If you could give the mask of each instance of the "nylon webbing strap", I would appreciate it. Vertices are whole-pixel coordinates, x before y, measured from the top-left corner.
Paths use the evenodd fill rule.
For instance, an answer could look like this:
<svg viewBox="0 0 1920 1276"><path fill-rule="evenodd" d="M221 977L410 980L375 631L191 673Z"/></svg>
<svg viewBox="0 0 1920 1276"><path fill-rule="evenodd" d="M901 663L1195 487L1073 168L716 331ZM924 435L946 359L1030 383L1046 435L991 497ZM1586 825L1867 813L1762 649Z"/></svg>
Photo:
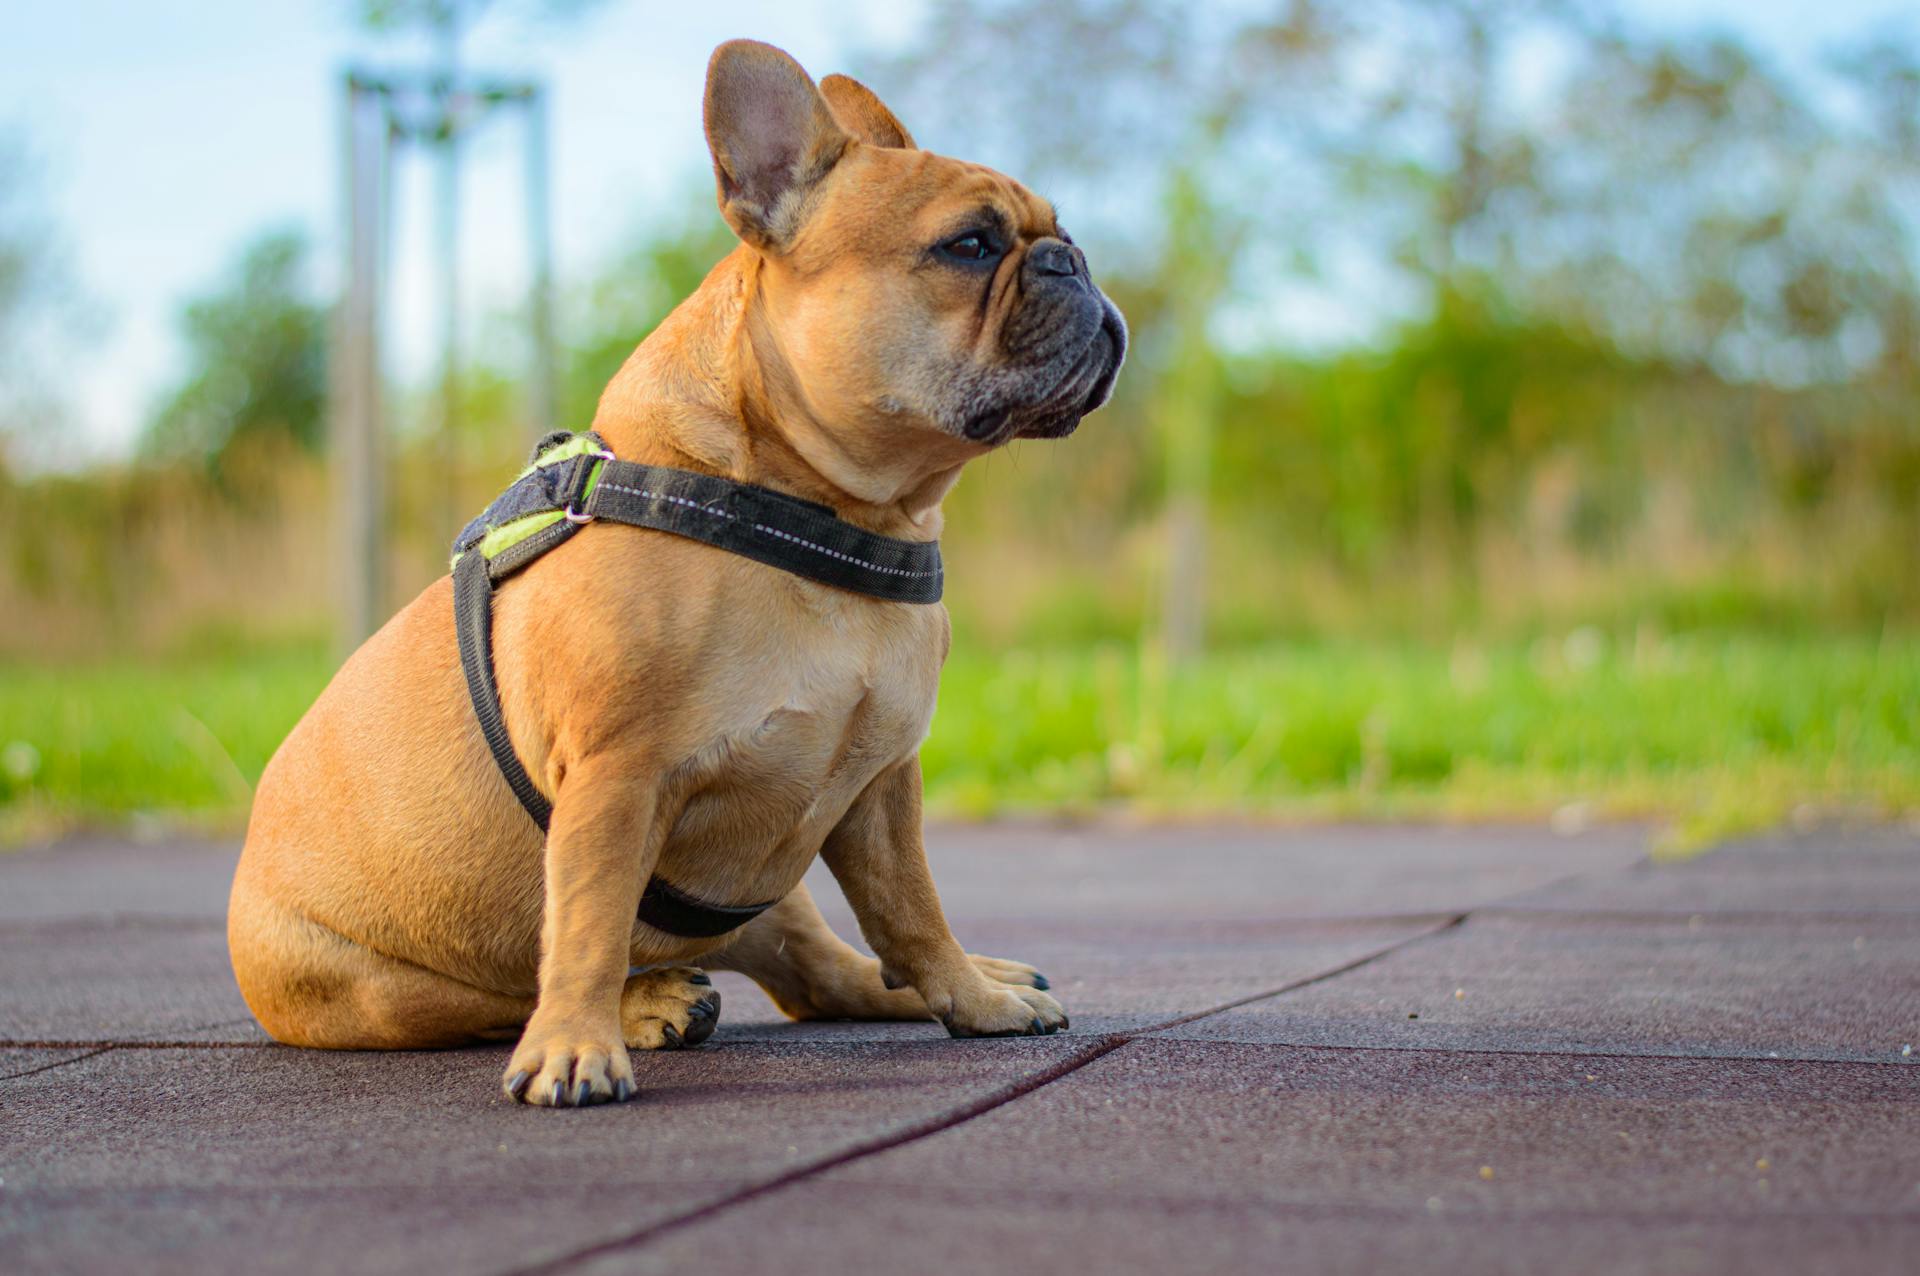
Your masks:
<svg viewBox="0 0 1920 1276"><path fill-rule="evenodd" d="M915 542L877 535L841 520L827 507L762 488L708 475L616 460L604 464L581 512L590 517L675 533L807 578L890 601L924 604L940 601L944 577L938 542Z"/></svg>
<svg viewBox="0 0 1920 1276"><path fill-rule="evenodd" d="M639 903L638 919L664 932L686 938L709 938L726 933L753 919L777 901L748 905L715 905L698 899L678 889L656 876L650 880Z"/></svg>
<svg viewBox="0 0 1920 1276"><path fill-rule="evenodd" d="M453 572L455 617L461 663L474 709L487 744L509 787L543 833L549 831L551 806L535 785L516 754L505 724L492 662L491 623L492 584L485 559L478 553L463 554Z"/></svg>

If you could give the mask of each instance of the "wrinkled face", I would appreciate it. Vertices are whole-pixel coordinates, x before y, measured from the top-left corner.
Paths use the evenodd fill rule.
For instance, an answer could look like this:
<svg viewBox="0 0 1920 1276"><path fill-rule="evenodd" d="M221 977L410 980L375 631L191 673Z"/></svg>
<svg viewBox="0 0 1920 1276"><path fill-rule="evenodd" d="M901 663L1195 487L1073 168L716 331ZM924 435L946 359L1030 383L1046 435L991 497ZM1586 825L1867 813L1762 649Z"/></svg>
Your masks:
<svg viewBox="0 0 1920 1276"><path fill-rule="evenodd" d="M1084 255L1059 225L1053 207L1016 182L989 169L920 151L861 146L837 165L790 247L766 271L769 302L780 316L781 340L812 400L831 399L841 421L924 425L989 448L1018 437L1061 438L1108 399L1125 353L1126 329L1119 311L1092 282Z"/></svg>
<svg viewBox="0 0 1920 1276"><path fill-rule="evenodd" d="M856 80L830 75L818 86L782 51L752 41L732 41L716 50L709 71L704 117L722 213L759 261L748 325L770 384L787 409L859 466L890 465L911 449L940 464L953 464L1017 437L1063 437L1110 394L1127 346L1124 320L1091 279L1084 256L1061 229L1053 208L1017 182L990 169L921 151L883 103Z"/></svg>

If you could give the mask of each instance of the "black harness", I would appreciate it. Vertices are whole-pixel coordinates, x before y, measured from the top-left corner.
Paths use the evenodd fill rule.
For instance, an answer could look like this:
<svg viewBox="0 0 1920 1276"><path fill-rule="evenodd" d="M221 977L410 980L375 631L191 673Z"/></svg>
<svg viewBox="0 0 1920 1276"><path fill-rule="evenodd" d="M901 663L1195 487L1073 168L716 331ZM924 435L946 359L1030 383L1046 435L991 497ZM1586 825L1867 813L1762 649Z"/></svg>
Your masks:
<svg viewBox="0 0 1920 1276"><path fill-rule="evenodd" d="M815 581L890 601L924 604L940 601L944 582L938 542L912 542L877 535L839 519L830 507L717 476L619 461L596 435L559 432L542 440L528 469L455 539L453 571L455 620L463 672L483 735L507 784L542 832L549 830L552 808L516 755L504 721L492 659L491 604L494 585L575 535L587 523L602 520L679 534ZM717 905L698 900L655 876L642 892L638 920L678 937L705 938L723 934L749 921L777 901L750 905Z"/></svg>

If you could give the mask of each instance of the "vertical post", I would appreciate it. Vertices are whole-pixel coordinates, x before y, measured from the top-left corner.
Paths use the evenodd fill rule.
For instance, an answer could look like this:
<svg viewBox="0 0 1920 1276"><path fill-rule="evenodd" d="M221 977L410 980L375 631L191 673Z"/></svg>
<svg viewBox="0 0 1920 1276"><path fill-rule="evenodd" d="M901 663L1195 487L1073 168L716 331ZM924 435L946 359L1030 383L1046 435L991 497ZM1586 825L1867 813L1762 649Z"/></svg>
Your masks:
<svg viewBox="0 0 1920 1276"><path fill-rule="evenodd" d="M384 506L377 321L387 139L383 109L375 95L350 72L345 80L343 130L345 278L337 313L331 434L343 578L337 637L343 651L350 651L374 631L384 618Z"/></svg>
<svg viewBox="0 0 1920 1276"><path fill-rule="evenodd" d="M442 479L438 486L439 511L434 534L449 541L460 525L459 442L459 255L458 246L460 111L458 76L458 4L437 5L441 66L435 74L434 93L439 114L436 142L435 231L441 299L442 337L438 468Z"/></svg>
<svg viewBox="0 0 1920 1276"><path fill-rule="evenodd" d="M1156 413L1162 436L1167 486L1166 553L1160 633L1167 655L1177 663L1200 655L1206 642L1209 500L1214 427L1218 390L1218 368L1205 325L1224 286L1214 216L1193 169L1176 173L1169 198L1170 264L1181 285L1174 290L1176 317L1173 355L1162 379Z"/></svg>
<svg viewBox="0 0 1920 1276"><path fill-rule="evenodd" d="M529 413L536 439L557 428L558 398L552 292L552 255L547 100L543 85L530 85L525 99L527 220L531 261L530 266L529 324L532 362Z"/></svg>

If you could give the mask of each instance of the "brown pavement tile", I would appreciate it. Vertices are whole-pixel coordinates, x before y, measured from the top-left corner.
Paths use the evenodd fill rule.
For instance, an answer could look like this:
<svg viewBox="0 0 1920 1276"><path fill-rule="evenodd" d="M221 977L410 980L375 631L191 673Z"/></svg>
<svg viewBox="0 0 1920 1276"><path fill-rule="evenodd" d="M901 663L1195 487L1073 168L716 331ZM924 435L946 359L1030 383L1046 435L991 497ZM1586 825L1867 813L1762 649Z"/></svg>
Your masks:
<svg viewBox="0 0 1920 1276"><path fill-rule="evenodd" d="M956 919L1038 920L1128 917L1217 920L1452 912L1534 890L1567 876L1623 869L1645 856L1646 834L1635 826L1603 826L1569 838L1522 826L1273 827L1254 825L1008 825L935 825L928 830L929 853L949 911ZM222 918L239 843L178 841L141 844L94 837L0 855L0 921L126 915ZM823 868L808 878L824 905L839 898Z"/></svg>
<svg viewBox="0 0 1920 1276"><path fill-rule="evenodd" d="M637 1057L644 1097L624 1106L550 1112L510 1105L497 1095L506 1049L387 1054L232 1049L116 1050L0 1085L0 1247L8 1269L41 1272L360 1271L506 1271L694 1208L805 1163L916 1126L1070 1059L1077 1043L1050 1039L886 1045L740 1045Z"/></svg>
<svg viewBox="0 0 1920 1276"><path fill-rule="evenodd" d="M1920 1085L1920 932L1900 918L1744 917L1737 918L1503 914L1478 916L1441 937L1411 945L1338 979L1177 1028L1170 1035L1192 1039L1405 1049L1489 1050L1874 1061L1898 1061L1903 1044L1915 1045L1913 1078Z"/></svg>
<svg viewBox="0 0 1920 1276"><path fill-rule="evenodd" d="M0 1042L170 1040L251 1017L231 974L224 927L218 921L123 918L0 924Z"/></svg>
<svg viewBox="0 0 1920 1276"><path fill-rule="evenodd" d="M1612 871L1640 859L1643 836L1633 828L1603 829L1572 839L1542 839L1538 831L1508 828L1306 829L1175 826L1142 829L999 825L935 827L929 846L957 933L972 950L1034 962L1047 972L1084 1031L1133 1028L1263 991L1351 959L1429 923L1427 918L1579 873ZM219 930L237 845L186 841L145 845L83 839L0 858L0 1040L256 1040L226 966ZM793 1032L756 988L729 981L723 1030L777 1038ZM921 1039L940 1031L925 1025L845 1025L815 1031L850 1039ZM857 940L857 929L828 873L817 867L808 880L836 929ZM1318 913L1392 919L1379 925L1295 924Z"/></svg>
<svg viewBox="0 0 1920 1276"><path fill-rule="evenodd" d="M1602 826L1568 838L1521 826L1073 826L1009 825L937 826L928 832L928 851L942 896L959 932L972 919L1025 920L1047 923L1124 918L1213 922L1448 913L1488 904L1574 875L1616 872L1645 858L1647 833L1636 826ZM808 879L825 908L838 895L821 869Z"/></svg>
<svg viewBox="0 0 1920 1276"><path fill-rule="evenodd" d="M595 1276L683 1273L695 1262L712 1271L868 1276L939 1272L1048 1276L1066 1273L1132 1274L1377 1276L1399 1272L1526 1276L1604 1271L1609 1276L1702 1276L1781 1271L1846 1273L1850 1276L1911 1276L1920 1226L1898 1219L1748 1218L1727 1220L1595 1216L1488 1218L1367 1208L1251 1206L1240 1200L1158 1203L1083 1197L1017 1196L892 1188L836 1188L808 1184L778 1198L777 1206L705 1225L633 1252L616 1253L569 1270Z"/></svg>
<svg viewBox="0 0 1920 1276"><path fill-rule="evenodd" d="M1394 916L1385 908L1358 908L1364 895L1381 905L1410 904L1426 898L1468 898L1495 887L1544 880L1549 870L1505 831L1468 836L1454 830L1413 837L1409 855L1433 870L1448 856L1465 856L1462 883L1486 868L1489 881L1451 891L1426 887L1381 899L1368 888L1346 900L1376 921L1270 920L1362 879L1378 883L1393 851L1370 836L1342 838L1337 830L1306 834L1298 857L1270 831L1157 830L1145 851L1126 838L1117 846L1057 829L948 829L935 835L959 935L972 950L1031 961L1048 973L1081 1033L1134 1029L1276 988L1338 966L1419 933L1439 919ZM0 861L15 916L0 915L0 1040L259 1041L229 973L219 919L234 848L188 844L118 848L81 842ZM945 1038L933 1023L793 1026L746 980L723 976L723 1039L929 1040ZM1187 902L1129 914L1138 878L1162 879L1170 857L1187 867ZM1278 890L1240 918L1199 916L1193 906L1227 882L1237 902L1253 899L1257 888ZM818 868L809 880L835 927L857 941L858 931L829 875ZM1638 850L1596 843L1574 865L1624 861ZM1087 856L1123 858L1091 886L1080 881ZM1056 913L1023 918L1037 894ZM1013 859L1024 866L1028 882L1008 876ZM1338 863L1358 858L1365 868L1337 872ZM1272 868L1281 857L1299 861L1281 874ZM1290 887L1300 863L1306 888Z"/></svg>
<svg viewBox="0 0 1920 1276"><path fill-rule="evenodd" d="M1042 970L1071 1019L1073 1032L1081 1035L1137 1030L1311 979L1425 935L1451 922L1447 917L1324 922L1220 923L1070 922L1052 925L1029 923L977 923L963 928L962 940L973 950L1030 962ZM906 1040L944 1037L944 1029L935 1023L798 1025L788 1022L759 990L744 978L722 975L723 1013L719 1031L727 1039L781 1039L796 1032L853 1040Z"/></svg>
<svg viewBox="0 0 1920 1276"><path fill-rule="evenodd" d="M1057 924L977 922L962 929L973 949L1030 961L1046 972L1080 1035L1141 1028L1298 982L1419 936L1446 922L1446 918L1403 918L1338 922ZM208 924L121 918L111 922L81 921L0 925L0 1041L262 1041L233 982L222 930ZM721 1040L946 1040L937 1023L792 1025L750 981L724 973L718 976L724 1003L719 1031Z"/></svg>
<svg viewBox="0 0 1920 1276"><path fill-rule="evenodd" d="M1649 913L1806 913L1908 916L1920 927L1920 835L1910 827L1831 829L1803 835L1782 835L1733 843L1680 862L1646 862L1618 871L1551 885L1508 901L1502 908Z"/></svg>
<svg viewBox="0 0 1920 1276"><path fill-rule="evenodd" d="M1911 1271L1920 1224L1920 1075L1891 1065L1394 1053L1142 1039L971 1121L827 1172L589 1263L584 1272L664 1272L688 1268L848 1273L918 1270L1161 1272L1594 1271L1654 1273L1755 1270Z"/></svg>
<svg viewBox="0 0 1920 1276"><path fill-rule="evenodd" d="M240 844L232 841L208 842L179 840L134 844L121 839L85 838L0 854L0 927L12 922L78 918L151 917L194 918L222 923Z"/></svg>
<svg viewBox="0 0 1920 1276"><path fill-rule="evenodd" d="M1310 978L1431 930L1456 912L1571 875L1615 872L1644 859L1644 833L1632 827L1610 827L1569 839L1508 827L1278 829L1255 827L1054 828L1014 824L936 828L929 833L929 852L955 934L970 951L1029 962L1045 972L1079 1033L1130 1031ZM722 1034L737 1039L783 1039L796 1031L848 1040L916 1040L941 1035L932 1024L791 1025L747 980L722 975ZM858 944L858 930L827 870L816 865L807 883L835 931Z"/></svg>

